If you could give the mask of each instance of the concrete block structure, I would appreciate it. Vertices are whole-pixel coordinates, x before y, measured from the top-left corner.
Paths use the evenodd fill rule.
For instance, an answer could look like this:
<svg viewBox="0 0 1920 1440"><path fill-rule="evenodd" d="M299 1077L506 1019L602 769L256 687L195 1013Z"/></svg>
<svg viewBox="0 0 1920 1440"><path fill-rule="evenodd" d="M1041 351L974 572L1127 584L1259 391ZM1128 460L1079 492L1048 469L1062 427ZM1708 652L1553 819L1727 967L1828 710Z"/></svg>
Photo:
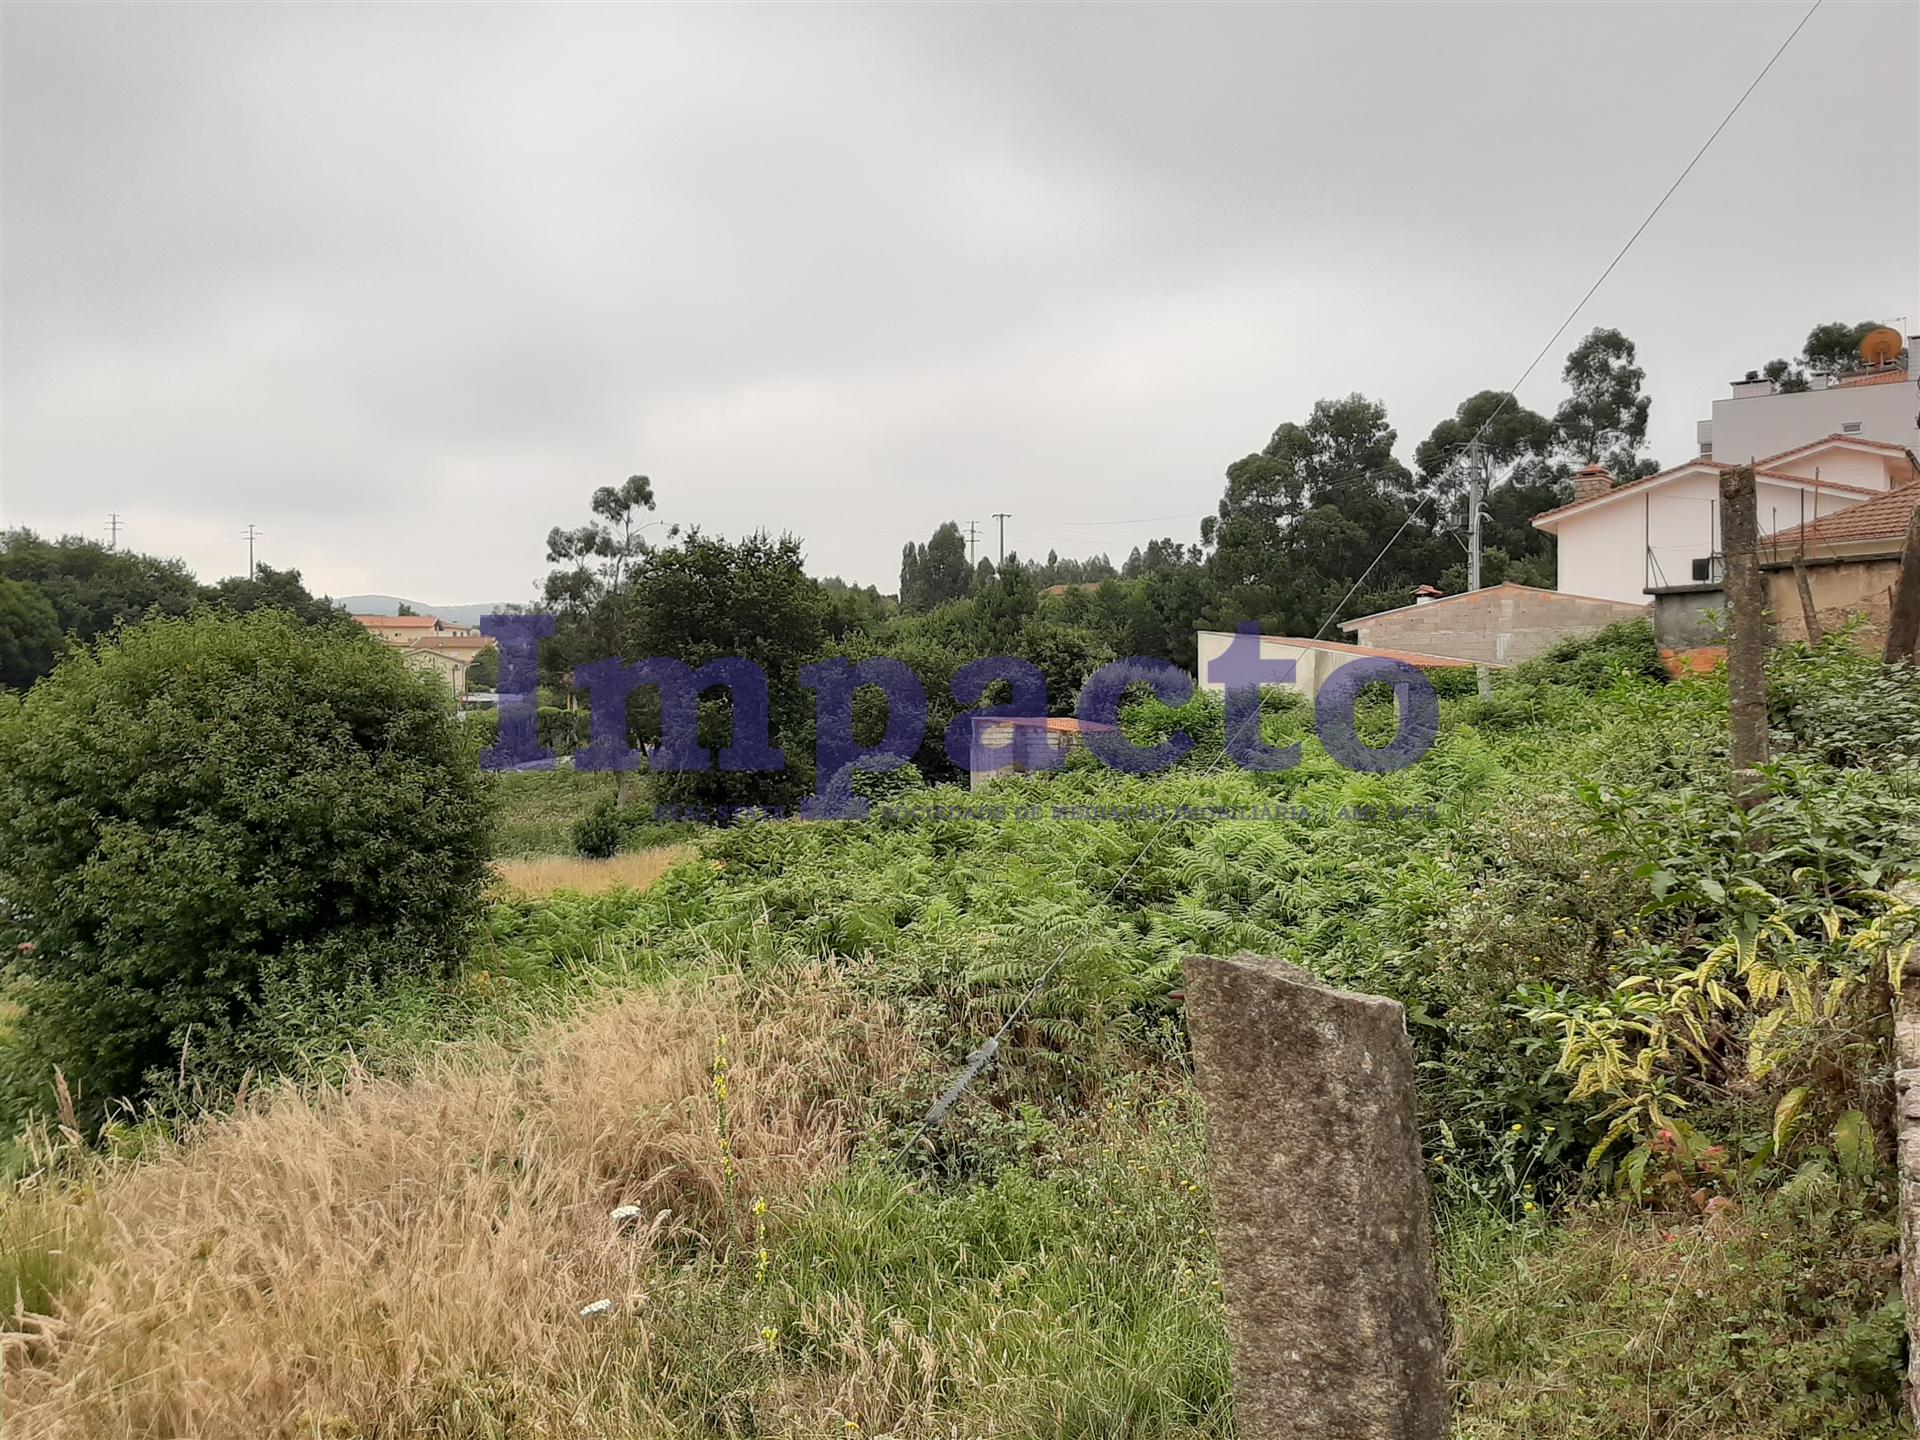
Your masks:
<svg viewBox="0 0 1920 1440"><path fill-rule="evenodd" d="M1075 717L1040 716L1036 717L974 716L971 721L969 748L970 789L978 791L1002 776L1059 768L1069 751L1084 740L1086 733L1111 732L1119 727L1081 721Z"/></svg>
<svg viewBox="0 0 1920 1440"><path fill-rule="evenodd" d="M1468 662L1511 664L1535 657L1565 639L1592 634L1615 622L1646 617L1649 605L1548 590L1507 582L1475 591L1429 599L1345 622L1342 627L1361 647L1381 647Z"/></svg>

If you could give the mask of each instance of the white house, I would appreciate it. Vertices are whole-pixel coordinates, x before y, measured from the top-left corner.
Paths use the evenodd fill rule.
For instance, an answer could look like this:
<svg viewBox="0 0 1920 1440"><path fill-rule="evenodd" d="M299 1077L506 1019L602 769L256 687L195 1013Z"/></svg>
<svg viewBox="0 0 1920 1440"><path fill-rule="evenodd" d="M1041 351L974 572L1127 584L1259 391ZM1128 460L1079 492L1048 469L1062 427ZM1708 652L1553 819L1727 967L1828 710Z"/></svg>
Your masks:
<svg viewBox="0 0 1920 1440"><path fill-rule="evenodd" d="M1534 517L1534 526L1555 536L1558 543L1557 589L1579 595L1640 604L1649 592L1679 585L1716 583L1720 575L1719 474L1733 464L1716 441L1714 457L1703 456L1649 477L1617 485L1603 468L1589 466L1574 477L1575 500ZM1760 529L1763 537L1835 514L1892 490L1920 482L1920 467L1911 444L1840 433L1754 458ZM1885 385L1884 390L1914 399L1908 386Z"/></svg>
<svg viewBox="0 0 1920 1440"><path fill-rule="evenodd" d="M1698 424L1699 449L1704 457L1739 465L1783 451L1808 437L1838 434L1879 441L1920 452L1920 395L1909 365L1896 361L1884 367L1847 375L1810 375L1809 389L1795 393L1781 392L1767 379L1733 382L1730 396L1712 402L1712 418ZM1909 355L1920 336L1910 338Z"/></svg>

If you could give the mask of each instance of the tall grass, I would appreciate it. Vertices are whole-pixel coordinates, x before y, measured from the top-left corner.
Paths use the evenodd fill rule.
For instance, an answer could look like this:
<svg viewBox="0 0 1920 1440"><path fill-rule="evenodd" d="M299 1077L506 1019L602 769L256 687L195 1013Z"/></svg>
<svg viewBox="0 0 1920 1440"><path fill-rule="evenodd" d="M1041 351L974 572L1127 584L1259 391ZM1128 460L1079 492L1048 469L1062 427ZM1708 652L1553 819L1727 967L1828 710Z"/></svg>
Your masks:
<svg viewBox="0 0 1920 1440"><path fill-rule="evenodd" d="M12 1347L7 1434L18 1437L627 1434L656 1407L628 1366L650 1343L642 1324L651 1287L677 1264L725 1261L755 1231L754 1200L786 1206L844 1164L862 1099L915 1064L915 1051L886 1010L858 1001L831 972L811 971L782 991L748 996L730 983L619 999L515 1056L483 1050L444 1055L401 1082L356 1074L334 1087L272 1094L134 1165L103 1161L74 1199L108 1254L60 1299L48 1334ZM644 1220L633 1236L616 1233L607 1216L619 1204L640 1206ZM620 1319L598 1326L579 1318L582 1305L610 1298ZM584 1430L574 1423L589 1399L602 1418Z"/></svg>
<svg viewBox="0 0 1920 1440"><path fill-rule="evenodd" d="M604 859L554 855L496 862L495 870L506 889L517 898L540 899L563 891L589 895L602 894L618 890L645 890L670 869L695 852L690 846L667 845L626 852Z"/></svg>

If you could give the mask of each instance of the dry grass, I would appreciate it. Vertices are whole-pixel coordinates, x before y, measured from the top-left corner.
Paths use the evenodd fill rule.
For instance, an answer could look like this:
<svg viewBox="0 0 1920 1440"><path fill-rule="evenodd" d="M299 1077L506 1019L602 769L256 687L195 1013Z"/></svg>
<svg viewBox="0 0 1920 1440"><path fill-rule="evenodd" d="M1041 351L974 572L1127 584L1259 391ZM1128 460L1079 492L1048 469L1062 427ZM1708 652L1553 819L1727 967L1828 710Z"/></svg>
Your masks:
<svg viewBox="0 0 1920 1440"><path fill-rule="evenodd" d="M136 1163L103 1163L85 1201L104 1254L33 1340L15 1340L6 1375L6 1435L22 1440L115 1437L634 1435L664 1433L638 1381L608 1370L607 1330L578 1317L584 1303L611 1297L624 1317L643 1308L645 1279L674 1254L712 1255L753 1234L752 1198L786 1203L843 1166L861 1098L913 1066L917 1052L894 1019L828 971L809 972L778 993L747 993L731 981L620 999L513 1054L467 1051L440 1056L403 1081L358 1075L325 1090L272 1095L202 1125L189 1141ZM629 1202L654 1219L633 1239L613 1235L608 1210ZM610 1384L630 1403L606 1404Z"/></svg>
<svg viewBox="0 0 1920 1440"><path fill-rule="evenodd" d="M623 889L646 890L671 868L695 852L691 846L670 845L623 853L607 859L555 856L500 861L494 866L502 882L516 897L541 898L562 891L593 895Z"/></svg>

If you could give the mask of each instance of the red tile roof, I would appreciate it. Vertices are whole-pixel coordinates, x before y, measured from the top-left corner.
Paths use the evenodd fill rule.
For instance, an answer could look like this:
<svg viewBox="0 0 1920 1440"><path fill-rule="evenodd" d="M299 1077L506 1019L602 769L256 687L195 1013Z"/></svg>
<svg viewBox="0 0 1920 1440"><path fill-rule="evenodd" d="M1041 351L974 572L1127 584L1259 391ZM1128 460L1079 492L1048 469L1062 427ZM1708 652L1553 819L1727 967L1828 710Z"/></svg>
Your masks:
<svg viewBox="0 0 1920 1440"><path fill-rule="evenodd" d="M380 627L395 627L416 628L435 627L440 623L437 617L416 615L408 616L354 615L354 620L369 628Z"/></svg>
<svg viewBox="0 0 1920 1440"><path fill-rule="evenodd" d="M1663 483L1686 471L1705 468L1718 472L1736 468L1727 463L1697 457L1692 460L1653 475L1617 485L1604 494L1589 497L1535 514L1532 522L1537 528L1542 520L1557 517L1585 507L1602 503L1622 494L1637 491ZM1829 481L1816 482L1809 478L1766 469L1756 465L1757 476L1800 486L1834 491L1870 496L1882 494L1882 490ZM1837 437L1851 441L1855 437Z"/></svg>
<svg viewBox="0 0 1920 1440"><path fill-rule="evenodd" d="M1837 377L1832 383L1831 388L1844 388L1905 382L1909 377L1909 372L1902 367L1887 370L1848 376Z"/></svg>
<svg viewBox="0 0 1920 1440"><path fill-rule="evenodd" d="M1886 539L1897 541L1904 538L1916 505L1920 505L1920 485L1908 485L1815 521L1765 537L1764 545L1774 548L1797 548L1803 536L1811 550L1821 545Z"/></svg>
<svg viewBox="0 0 1920 1440"><path fill-rule="evenodd" d="M971 717L973 728L978 729L1004 725L1009 726L1034 727L1044 724L1044 730L1054 733L1078 733L1109 732L1119 728L1110 724L1083 721L1073 716L976 716Z"/></svg>
<svg viewBox="0 0 1920 1440"><path fill-rule="evenodd" d="M443 634L422 636L411 639L408 643L408 648L416 650L445 650L477 652L494 646L496 642L492 637L477 635Z"/></svg>
<svg viewBox="0 0 1920 1440"><path fill-rule="evenodd" d="M1540 512L1533 517L1533 523L1537 526L1541 520L1558 516L1611 498L1616 495L1648 487L1667 480L1685 471L1704 467L1718 471L1732 467L1711 460L1697 457L1692 460L1653 475L1616 485L1603 494L1577 499L1564 505Z"/></svg>

